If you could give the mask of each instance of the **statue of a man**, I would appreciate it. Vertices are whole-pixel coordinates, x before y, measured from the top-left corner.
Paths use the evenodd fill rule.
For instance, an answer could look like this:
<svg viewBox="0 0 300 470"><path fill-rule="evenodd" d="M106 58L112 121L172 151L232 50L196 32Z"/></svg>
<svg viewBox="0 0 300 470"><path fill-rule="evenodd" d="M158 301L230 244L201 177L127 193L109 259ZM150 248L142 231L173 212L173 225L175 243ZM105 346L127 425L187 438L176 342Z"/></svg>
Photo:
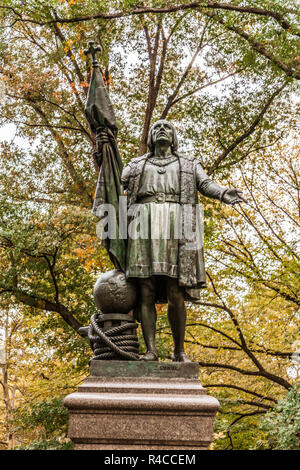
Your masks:
<svg viewBox="0 0 300 470"><path fill-rule="evenodd" d="M131 226L138 225L145 236L132 237L129 233L126 260L126 278L135 278L139 286L140 301L137 316L141 324L147 350L142 359L146 361L158 361L158 355L155 343L156 319L156 311L155 304L159 301L168 301L168 317L172 332L174 343L173 361L190 362L184 351L184 343L186 319L185 299L199 299L199 288L206 286L202 236L199 228L198 205L198 191L206 197L217 199L227 204L235 204L245 201L241 196L241 191L223 188L211 180L203 169L199 161L195 158L178 152L178 142L174 126L166 120L158 120L150 130L148 140L149 153L131 160L122 172L122 184L127 193L129 208L132 217ZM158 236L151 235L159 228ZM186 230L188 226L193 230Z"/></svg>

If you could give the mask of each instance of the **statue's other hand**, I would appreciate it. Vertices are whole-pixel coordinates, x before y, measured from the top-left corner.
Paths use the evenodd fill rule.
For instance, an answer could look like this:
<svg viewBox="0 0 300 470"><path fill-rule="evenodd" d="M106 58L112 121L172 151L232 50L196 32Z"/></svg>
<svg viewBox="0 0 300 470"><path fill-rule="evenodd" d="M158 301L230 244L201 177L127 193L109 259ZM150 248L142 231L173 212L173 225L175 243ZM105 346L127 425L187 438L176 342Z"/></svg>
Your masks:
<svg viewBox="0 0 300 470"><path fill-rule="evenodd" d="M227 204L233 205L239 203L243 202L247 203L247 200L245 199L241 196L242 192L242 191L235 189L227 189L222 199L222 202L224 202Z"/></svg>

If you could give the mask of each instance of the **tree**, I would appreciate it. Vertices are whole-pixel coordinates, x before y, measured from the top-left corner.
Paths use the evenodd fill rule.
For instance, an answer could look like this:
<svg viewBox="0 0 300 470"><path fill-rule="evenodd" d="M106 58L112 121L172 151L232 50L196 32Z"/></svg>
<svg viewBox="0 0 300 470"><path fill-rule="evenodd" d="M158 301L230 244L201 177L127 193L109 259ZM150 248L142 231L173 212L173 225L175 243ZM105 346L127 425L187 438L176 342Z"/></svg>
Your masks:
<svg viewBox="0 0 300 470"><path fill-rule="evenodd" d="M34 367L46 352L43 375L51 378L51 392L58 400L66 394L68 385L61 377L73 378L72 386L84 376L90 355L87 344L78 333L79 326L87 324L95 308L91 294L97 275L112 267L95 234L95 220L90 213L98 166L92 157L96 139L89 129L83 112L90 74L90 59L83 55L88 39L100 40L103 50L100 60L103 75L119 120L119 144L124 162L145 151L147 131L155 118L166 117L177 125L182 150L198 157L210 175L222 183L244 187L249 206L235 210L220 207L218 203L205 201L205 238L209 288L198 306L190 305L187 344L190 356L201 364L201 381L223 402L217 428L219 437L216 446L222 448L249 448L263 431L258 429L259 419L283 397L294 381L286 372L297 332L299 289L297 282L298 256L294 235L299 223L299 170L295 167L299 149L287 145L295 136L298 108L294 101L299 71L298 13L293 2L239 2L229 3L154 2L136 6L136 2L71 1L25 2L1 1L1 80L6 90L6 99L1 105L0 124L14 123L17 131L15 142L4 142L2 147L0 260L1 264L0 284L1 306L9 304L18 311L24 325L25 349L31 357L22 365L35 376ZM43 377L34 383L27 377L22 390L28 397L27 416L34 416L34 401L45 404L50 385ZM168 359L170 333L166 326L166 316L161 306L159 338L160 352ZM22 438L25 445L39 438L39 429Z"/></svg>
<svg viewBox="0 0 300 470"><path fill-rule="evenodd" d="M49 326L49 319L35 317L28 307L5 309L2 305L2 313L0 321L0 327L5 334L4 339L4 347L6 359L0 378L0 401L1 405L0 438L1 449L25 448L24 449L70 448L70 441L66 438L67 424L67 410L63 407L61 399L68 393L73 392L87 374L87 365L88 353L83 343L72 340L72 345L64 329L59 327L53 322Z"/></svg>
<svg viewBox="0 0 300 470"><path fill-rule="evenodd" d="M3 321L1 325L3 334L2 344L3 362L1 365L2 371L2 376L0 379L0 383L2 390L4 406L3 415L5 416L2 424L3 428L2 436L3 434L7 436L7 442L1 440L1 446L6 445L8 449L12 449L15 443L14 434L12 428L12 420L16 402L17 384L15 373L10 378L10 363L12 359L12 336L20 327L20 319L19 321L14 318L9 318L8 311L5 311Z"/></svg>

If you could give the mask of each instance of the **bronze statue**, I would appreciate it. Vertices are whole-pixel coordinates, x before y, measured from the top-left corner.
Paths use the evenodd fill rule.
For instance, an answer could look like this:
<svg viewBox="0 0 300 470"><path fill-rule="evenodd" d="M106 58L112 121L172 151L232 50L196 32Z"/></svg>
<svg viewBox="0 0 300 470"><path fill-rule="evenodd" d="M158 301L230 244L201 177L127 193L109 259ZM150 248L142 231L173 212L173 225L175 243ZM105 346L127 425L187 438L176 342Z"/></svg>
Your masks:
<svg viewBox="0 0 300 470"><path fill-rule="evenodd" d="M168 303L168 317L172 332L174 343L173 361L189 362L184 350L186 315L184 300L199 298L199 289L205 286L205 273L202 240L199 230L193 231L195 239L175 238L176 222L181 227L185 225L183 206L188 204L191 210L188 214L192 219L195 227L197 216L198 191L205 196L222 201L227 204L234 204L242 202L241 191L223 188L211 180L204 171L198 159L178 153L178 142L174 126L166 120L160 120L154 123L149 133L148 143L149 153L134 159L124 168L122 175L122 183L127 192L129 207L136 203L145 205L142 215L151 229L157 219L162 224L168 224L168 230L162 230L162 234L169 233L167 238L150 239L150 232L147 239L128 237L126 268L126 277L137 279L140 296L140 304L138 310L138 318L141 323L147 351L142 360L156 361L158 357L155 341L156 310L155 303L157 299L165 299Z"/></svg>
<svg viewBox="0 0 300 470"><path fill-rule="evenodd" d="M97 143L96 155L100 169L94 203L93 212L100 217L99 210L106 204L112 205L118 214L120 196L127 193L129 221L127 236L121 236L118 229L115 236L107 237L103 242L117 271L113 271L111 275L112 286L130 285L130 290L136 282L139 302L133 304L135 317L141 324L147 351L141 359L145 361L158 361L158 354L155 344L156 312L155 303L160 302L168 302L168 315L174 342L173 361L190 362L184 351L184 343L186 319L185 300L199 299L200 289L206 286L202 237L198 207L198 192L207 197L219 200L227 204L236 204L244 201L239 190L223 188L211 180L203 169L198 159L178 152L178 143L175 127L166 120L160 120L154 123L150 130L148 141L149 153L133 159L124 169L121 161L116 142L117 128L115 117L95 56L97 49L90 43L89 51L93 56L93 71L86 108L87 117L92 129L96 133ZM136 360L138 355L134 346L136 342L133 335L127 335L130 344L126 344L125 338L119 337L116 341L124 345L124 353L114 345L115 352L109 353L111 336L117 327L105 335L102 330L104 326L103 305L103 293L97 287L94 293L97 305L101 313L98 327L96 318L92 318L93 329L89 336L91 342L95 342L96 359L116 358L118 350L121 358ZM97 329L105 344L100 345L95 334ZM106 313L112 315L108 305L113 303L109 298L106 302ZM115 224L119 229L121 221L117 214ZM118 314L125 304L119 302ZM159 233L152 236L158 227ZM106 275L105 282L109 281L110 277ZM101 286L101 279L96 286ZM124 295L120 290L120 298ZM127 310L130 303L126 302Z"/></svg>

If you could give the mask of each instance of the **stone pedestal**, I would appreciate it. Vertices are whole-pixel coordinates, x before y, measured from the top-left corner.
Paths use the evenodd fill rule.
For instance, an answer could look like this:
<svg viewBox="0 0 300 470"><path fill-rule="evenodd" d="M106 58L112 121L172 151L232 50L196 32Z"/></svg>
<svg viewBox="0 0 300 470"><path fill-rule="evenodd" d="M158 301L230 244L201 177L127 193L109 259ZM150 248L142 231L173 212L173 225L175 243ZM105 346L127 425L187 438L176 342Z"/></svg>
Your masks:
<svg viewBox="0 0 300 470"><path fill-rule="evenodd" d="M69 436L75 444L75 449L116 450L155 450L206 450L213 438L213 422L220 403L216 398L207 395L198 378L199 366L195 363L184 363L117 361L91 361L91 374L79 388L78 392L68 395L63 403L69 409Z"/></svg>

